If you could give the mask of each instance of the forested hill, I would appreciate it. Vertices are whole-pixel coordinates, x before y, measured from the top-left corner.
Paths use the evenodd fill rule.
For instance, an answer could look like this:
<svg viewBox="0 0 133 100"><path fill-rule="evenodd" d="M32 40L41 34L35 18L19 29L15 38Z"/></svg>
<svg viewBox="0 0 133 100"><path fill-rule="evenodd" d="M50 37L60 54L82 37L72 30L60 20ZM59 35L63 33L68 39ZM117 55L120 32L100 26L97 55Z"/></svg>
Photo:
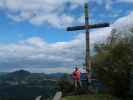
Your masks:
<svg viewBox="0 0 133 100"><path fill-rule="evenodd" d="M31 100L40 95L42 95L47 98L48 97L50 97L54 95L58 88L57 81L58 83L58 80L63 74L60 73L59 76L57 72L57 74L51 74L47 75L43 73L32 73L24 70L20 70L18 71L17 71L9 73L1 73L0 75L0 100L1 100L1 98L6 98L3 100L10 100L10 98L13 98L13 100Z"/></svg>

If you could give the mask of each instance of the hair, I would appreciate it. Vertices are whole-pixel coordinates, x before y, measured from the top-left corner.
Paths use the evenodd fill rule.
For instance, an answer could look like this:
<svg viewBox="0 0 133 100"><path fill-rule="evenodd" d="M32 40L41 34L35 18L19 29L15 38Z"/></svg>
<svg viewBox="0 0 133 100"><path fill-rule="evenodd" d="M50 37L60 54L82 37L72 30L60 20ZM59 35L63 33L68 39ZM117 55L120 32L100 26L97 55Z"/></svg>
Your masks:
<svg viewBox="0 0 133 100"><path fill-rule="evenodd" d="M76 67L74 68L77 70L80 68Z"/></svg>

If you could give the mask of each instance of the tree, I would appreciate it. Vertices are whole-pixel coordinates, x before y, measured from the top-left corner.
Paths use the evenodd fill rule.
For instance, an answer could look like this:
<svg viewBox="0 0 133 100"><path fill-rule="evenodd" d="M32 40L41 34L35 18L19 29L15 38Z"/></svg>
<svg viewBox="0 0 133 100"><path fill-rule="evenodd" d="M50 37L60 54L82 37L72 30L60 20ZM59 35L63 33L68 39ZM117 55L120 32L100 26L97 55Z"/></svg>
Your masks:
<svg viewBox="0 0 133 100"><path fill-rule="evenodd" d="M123 37L119 36L122 34L114 34L116 31L113 30L112 32L112 36L108 39L108 42L103 44L99 44L95 45L95 48L96 54L94 58L94 68L96 72L97 76L97 78L101 80L109 87L109 91L113 94L118 96L123 95L127 95L128 92L130 87L129 82L130 84L130 78L129 78L131 70L133 67L133 43L132 45L133 36L131 39L131 36L127 37Z"/></svg>
<svg viewBox="0 0 133 100"><path fill-rule="evenodd" d="M59 90L62 91L64 96L66 95L70 95L68 94L74 91L73 83L72 79L71 79L69 74L64 74L62 78L60 79L58 83L59 87Z"/></svg>

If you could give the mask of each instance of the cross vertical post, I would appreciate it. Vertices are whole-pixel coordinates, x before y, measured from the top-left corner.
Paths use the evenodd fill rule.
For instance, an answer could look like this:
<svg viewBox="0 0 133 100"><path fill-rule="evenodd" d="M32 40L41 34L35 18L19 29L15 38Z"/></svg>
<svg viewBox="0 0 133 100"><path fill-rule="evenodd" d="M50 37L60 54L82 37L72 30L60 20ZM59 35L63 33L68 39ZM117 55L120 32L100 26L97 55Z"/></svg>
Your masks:
<svg viewBox="0 0 133 100"><path fill-rule="evenodd" d="M85 14L85 20L86 34L85 33L86 37L85 35L86 40L85 38L86 42L86 50L85 61L86 71L89 72L91 71L91 60L90 56L91 58L90 53L90 32L88 28L87 28L89 24L89 18L88 9L88 5L86 2L84 7L86 8L84 8Z"/></svg>

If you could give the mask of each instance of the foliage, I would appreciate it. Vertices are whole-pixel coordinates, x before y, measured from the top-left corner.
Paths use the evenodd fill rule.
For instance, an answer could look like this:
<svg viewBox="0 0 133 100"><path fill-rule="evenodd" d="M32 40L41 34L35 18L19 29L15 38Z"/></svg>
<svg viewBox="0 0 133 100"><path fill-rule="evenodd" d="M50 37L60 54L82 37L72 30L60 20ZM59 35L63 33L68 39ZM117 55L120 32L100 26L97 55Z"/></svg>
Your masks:
<svg viewBox="0 0 133 100"><path fill-rule="evenodd" d="M65 75L60 79L58 83L59 87L59 90L63 92L63 95L67 95L73 91L74 91L73 83L73 79L72 81L70 77L71 77L71 76L67 74L63 74Z"/></svg>
<svg viewBox="0 0 133 100"><path fill-rule="evenodd" d="M131 70L133 67L133 43L132 45L133 36L131 39L131 36L127 37L120 37L121 34L118 34L116 35L113 33L111 37L109 38L107 43L102 44L98 44L95 46L95 50L97 53L94 58L94 64L93 62L94 70L95 70L97 74L97 78L101 80L109 87L109 91L113 94L117 95L118 96L123 95L123 96L127 95L127 94L129 90L130 76ZM114 32L116 31L112 31Z"/></svg>

